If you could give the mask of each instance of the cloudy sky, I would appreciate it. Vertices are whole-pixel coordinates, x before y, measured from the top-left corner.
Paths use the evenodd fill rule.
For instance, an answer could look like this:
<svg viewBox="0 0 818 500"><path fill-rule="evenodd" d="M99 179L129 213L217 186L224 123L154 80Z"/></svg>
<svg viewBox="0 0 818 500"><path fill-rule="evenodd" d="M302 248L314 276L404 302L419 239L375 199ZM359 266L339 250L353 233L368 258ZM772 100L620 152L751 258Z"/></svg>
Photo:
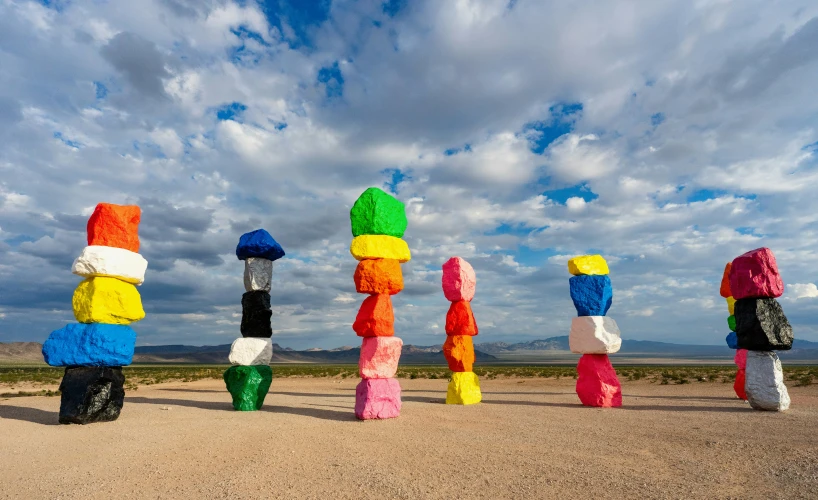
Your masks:
<svg viewBox="0 0 818 500"><path fill-rule="evenodd" d="M296 348L353 345L359 341L350 327L362 298L354 290L348 211L358 194L370 186L382 187L406 202L413 260L404 266L406 290L394 299L397 335L409 344L441 344L448 305L440 289L441 264L453 254L469 259L479 276L474 308L483 341L523 341L567 334L574 310L568 295L567 257L601 252L610 263L614 292L613 316L625 338L720 345L728 331L726 306L717 289L725 262L761 245L774 249L787 289L781 301L800 339L818 341L818 20L816 1L687 0L654 2L496 0L312 1L86 0L0 1L0 341L43 341L51 331L73 320L70 302L79 278L70 273L70 264L85 244L86 220L98 201L142 206L141 252L151 263L141 293L148 318L135 325L141 344L225 344L239 335L243 264L233 254L240 234L263 226L288 252L276 265L272 295L275 342Z"/></svg>

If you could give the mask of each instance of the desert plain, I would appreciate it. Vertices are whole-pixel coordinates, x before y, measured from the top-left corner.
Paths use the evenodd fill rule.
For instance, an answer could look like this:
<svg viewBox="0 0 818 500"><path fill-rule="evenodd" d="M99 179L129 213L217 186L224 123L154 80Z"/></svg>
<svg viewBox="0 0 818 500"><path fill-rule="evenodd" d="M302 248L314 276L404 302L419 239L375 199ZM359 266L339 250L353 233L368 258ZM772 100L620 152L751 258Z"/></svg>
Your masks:
<svg viewBox="0 0 818 500"><path fill-rule="evenodd" d="M662 385L641 380L623 383L624 407L616 409L587 408L579 405L571 379L500 379L483 381L484 403L466 407L443 404L447 380L401 380L404 404L400 419L358 422L353 415L355 380L324 378L275 379L262 411L246 413L235 412L222 382L215 380L163 383L128 392L121 416L116 422L76 426L57 425L58 397L21 397L0 399L0 498L108 499L113 498L448 498L817 498L818 487L818 385L790 388L792 408L784 413L757 412L734 396L730 384L714 383Z"/></svg>

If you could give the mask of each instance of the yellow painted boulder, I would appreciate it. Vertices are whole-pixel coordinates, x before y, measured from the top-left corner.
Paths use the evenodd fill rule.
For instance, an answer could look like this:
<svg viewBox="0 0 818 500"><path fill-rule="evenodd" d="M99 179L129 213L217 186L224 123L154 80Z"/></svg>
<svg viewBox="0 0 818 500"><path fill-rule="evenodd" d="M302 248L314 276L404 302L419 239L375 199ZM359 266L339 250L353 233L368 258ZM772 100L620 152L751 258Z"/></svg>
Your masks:
<svg viewBox="0 0 818 500"><path fill-rule="evenodd" d="M73 310L77 320L81 323L129 324L140 320L145 317L140 295L135 286L115 278L107 277L91 277L82 281L75 290L72 301Z"/></svg>
<svg viewBox="0 0 818 500"><path fill-rule="evenodd" d="M736 300L731 296L727 297L726 296L726 300L728 308L729 313L731 316L734 315L735 311L735 304Z"/></svg>
<svg viewBox="0 0 818 500"><path fill-rule="evenodd" d="M481 402L482 396L478 376L472 372L456 372L452 374L452 379L448 386L446 404L470 405Z"/></svg>
<svg viewBox="0 0 818 500"><path fill-rule="evenodd" d="M401 263L408 262L411 258L409 247L405 241L396 237L385 235L362 235L354 238L351 243L350 250L351 254L359 261L367 259L392 259L397 260Z"/></svg>
<svg viewBox="0 0 818 500"><path fill-rule="evenodd" d="M571 275L609 275L609 270L606 260L600 255L582 255L568 260L568 270Z"/></svg>

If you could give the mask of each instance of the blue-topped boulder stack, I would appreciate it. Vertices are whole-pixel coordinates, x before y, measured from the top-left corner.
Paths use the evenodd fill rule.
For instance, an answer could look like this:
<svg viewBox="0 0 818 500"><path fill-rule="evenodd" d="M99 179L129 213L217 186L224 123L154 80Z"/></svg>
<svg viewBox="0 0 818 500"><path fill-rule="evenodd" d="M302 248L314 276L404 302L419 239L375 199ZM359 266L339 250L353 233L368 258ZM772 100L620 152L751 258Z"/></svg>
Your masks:
<svg viewBox="0 0 818 500"><path fill-rule="evenodd" d="M51 366L65 367L65 373L60 386L61 396L59 422L63 424L82 424L117 420L124 403L124 378L122 367L132 363L137 333L128 325L145 317L137 286L142 285L148 262L139 254L138 224L142 215L139 207L99 203L87 224L87 245L73 264L72 272L84 278L75 291L72 302L73 311L78 323L69 324L51 333L42 348L44 359Z"/></svg>
<svg viewBox="0 0 818 500"><path fill-rule="evenodd" d="M578 363L576 391L583 405L598 407L618 407L622 405L621 385L607 354L618 352L621 346L620 331L615 321L606 315L612 304L613 295L607 262L601 255L583 255L568 260L568 272L573 275L569 281L570 295L577 311L577 317L573 318L569 335L569 346L571 351L582 355Z"/></svg>
<svg viewBox="0 0 818 500"><path fill-rule="evenodd" d="M258 229L241 236L236 251L237 258L244 262L244 280L245 292L242 298L242 317L240 329L242 336L233 342L229 356L229 360L232 365L225 373L223 377L228 390L231 394L234 408L238 411L255 411L261 408L272 381L272 371L269 365L273 352L272 348L271 305L270 292L274 261L286 255L284 250L266 230Z"/></svg>

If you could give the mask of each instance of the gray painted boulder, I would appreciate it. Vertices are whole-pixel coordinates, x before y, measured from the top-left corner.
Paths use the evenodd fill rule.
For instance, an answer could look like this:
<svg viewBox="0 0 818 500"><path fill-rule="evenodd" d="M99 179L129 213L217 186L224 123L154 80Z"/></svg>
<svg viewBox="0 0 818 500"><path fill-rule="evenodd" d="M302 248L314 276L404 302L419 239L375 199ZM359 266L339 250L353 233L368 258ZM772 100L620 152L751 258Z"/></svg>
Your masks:
<svg viewBox="0 0 818 500"><path fill-rule="evenodd" d="M788 409L790 404L790 398L783 380L783 374L780 361L775 352L769 351L747 351L745 391L750 404L755 410L778 411L784 411Z"/></svg>
<svg viewBox="0 0 818 500"><path fill-rule="evenodd" d="M273 270L273 261L264 258L256 257L249 257L245 259L244 280L244 284L246 292L257 291L264 291L269 292L271 289L271 282Z"/></svg>

